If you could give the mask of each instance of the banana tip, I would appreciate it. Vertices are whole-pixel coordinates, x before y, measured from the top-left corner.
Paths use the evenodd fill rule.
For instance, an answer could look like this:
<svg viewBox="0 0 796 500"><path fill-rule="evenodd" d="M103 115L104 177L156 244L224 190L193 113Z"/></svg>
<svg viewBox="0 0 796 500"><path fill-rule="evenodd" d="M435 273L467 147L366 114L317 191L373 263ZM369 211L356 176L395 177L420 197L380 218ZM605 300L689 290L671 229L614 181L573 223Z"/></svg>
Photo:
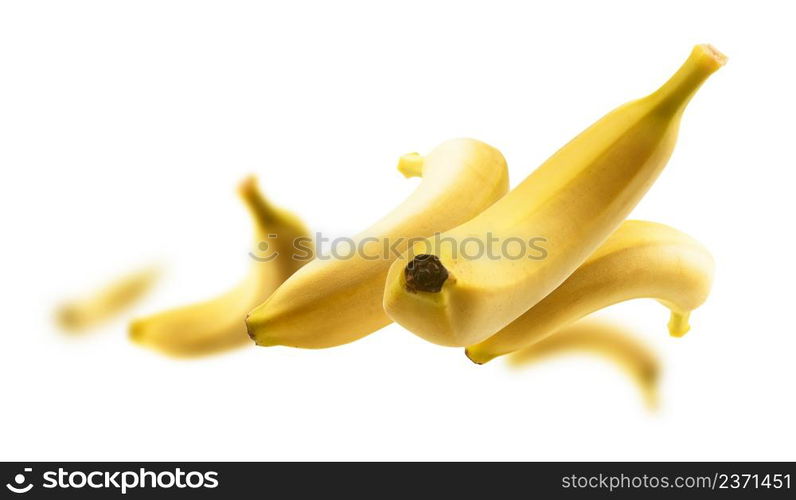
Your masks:
<svg viewBox="0 0 796 500"><path fill-rule="evenodd" d="M75 307L69 304L64 304L57 309L55 313L55 321L61 329L70 333L74 333L83 329L83 322L79 310Z"/></svg>
<svg viewBox="0 0 796 500"><path fill-rule="evenodd" d="M249 338L253 341L255 345L262 347L266 347L278 345L278 343L270 340L264 333L262 324L257 323L251 319L251 315L248 315L245 320L246 330Z"/></svg>
<svg viewBox="0 0 796 500"><path fill-rule="evenodd" d="M255 329L250 320L250 315L247 315L245 320L246 330L249 337L249 338L257 344L257 340L255 332Z"/></svg>
<svg viewBox="0 0 796 500"><path fill-rule="evenodd" d="M129 326L128 331L128 336L131 341L138 343L142 343L144 338L144 329L142 323L139 321L132 321Z"/></svg>
<svg viewBox="0 0 796 500"><path fill-rule="evenodd" d="M475 351L469 348L465 348L465 354L470 361L477 365L482 365L488 362L494 358L494 356L479 354Z"/></svg>

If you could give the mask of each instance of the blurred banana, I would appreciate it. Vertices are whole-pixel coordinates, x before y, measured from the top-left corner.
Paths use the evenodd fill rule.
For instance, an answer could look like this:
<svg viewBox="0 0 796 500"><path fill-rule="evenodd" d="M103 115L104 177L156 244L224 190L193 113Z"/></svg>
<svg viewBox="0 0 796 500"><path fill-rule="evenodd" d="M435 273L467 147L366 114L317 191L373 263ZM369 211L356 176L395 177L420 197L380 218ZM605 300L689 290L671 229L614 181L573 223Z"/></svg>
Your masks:
<svg viewBox="0 0 796 500"><path fill-rule="evenodd" d="M246 332L245 317L250 309L263 301L284 281L312 257L311 240L308 229L298 217L283 209L272 206L261 194L255 177L250 176L239 185L239 195L251 213L254 223L255 243L268 243L269 256L252 262L250 273L240 285L223 295L208 301L161 312L135 321L130 326L130 336L133 341L169 355L180 357L207 355L247 344L249 340ZM300 251L306 255L298 259L297 244L301 244Z"/></svg>
<svg viewBox="0 0 796 500"><path fill-rule="evenodd" d="M59 306L56 312L56 319L59 325L65 330L72 333L82 332L109 320L131 306L148 292L161 274L160 268L156 266L151 266L119 278L101 289L85 297L68 301Z"/></svg>
<svg viewBox="0 0 796 500"><path fill-rule="evenodd" d="M606 321L600 321L587 318L562 328L554 335L547 337L530 346L515 352L507 357L508 364L515 368L525 367L555 356L575 352L591 353L602 356L613 362L625 372L640 389L648 408L653 409L658 407L660 374L661 370L659 358L649 346L638 340L623 328Z"/></svg>

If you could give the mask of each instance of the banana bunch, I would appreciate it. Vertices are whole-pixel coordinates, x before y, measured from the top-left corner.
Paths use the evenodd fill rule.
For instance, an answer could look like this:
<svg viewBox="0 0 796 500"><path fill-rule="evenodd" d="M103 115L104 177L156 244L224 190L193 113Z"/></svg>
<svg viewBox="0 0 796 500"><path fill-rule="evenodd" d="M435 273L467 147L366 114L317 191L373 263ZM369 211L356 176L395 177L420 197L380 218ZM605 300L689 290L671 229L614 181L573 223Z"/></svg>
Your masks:
<svg viewBox="0 0 796 500"><path fill-rule="evenodd" d="M623 221L660 174L672 152L684 109L704 81L725 63L725 56L709 45L698 45L677 72L654 93L617 108L580 134L505 196L507 177L504 159L496 149L474 140L463 139L445 142L425 158L410 154L402 158L398 168L407 175L423 175L424 181L410 199L354 239L359 243L372 238L374 248L382 241L411 240L399 257L368 259L366 250L347 260L315 260L292 276L263 303L250 312L246 321L249 335L258 345L321 348L347 343L367 335L394 320L418 336L443 346L468 347L466 355L478 363L527 347L595 310L636 297L654 297L671 310L670 332L678 337L688 330L688 314L707 298L714 267L709 253L693 239L667 226L650 222ZM537 253L507 259L505 241L524 242Z"/></svg>
<svg viewBox="0 0 796 500"><path fill-rule="evenodd" d="M206 354L246 344L249 337L258 345L327 348L355 341L394 321L430 343L461 348L478 365L505 354L525 352L527 360L572 345L590 346L599 351L607 344L618 345L624 360L642 351L617 338L574 326L581 318L616 303L637 298L654 298L670 310L669 333L680 337L689 330L689 314L708 298L715 266L709 252L692 237L663 224L626 219L663 170L673 150L684 109L708 77L727 62L725 56L709 45L696 45L683 65L656 91L613 110L569 142L509 193L506 161L496 148L474 139L447 140L425 156L414 153L401 156L397 169L407 177L422 177L421 185L401 205L353 238L354 256L311 260L294 258L297 240L311 241L299 218L266 202L252 177L243 182L239 192L253 216L256 241L274 240L274 258L254 263L248 277L235 289L213 300L159 313L133 322L129 330L132 340L168 354L182 356ZM88 302L64 315L68 318L91 317L95 306ZM639 373L657 373L649 357L639 355ZM509 246L519 244L521 252L509 254Z"/></svg>
<svg viewBox="0 0 796 500"><path fill-rule="evenodd" d="M711 287L714 265L710 253L692 237L663 224L625 219L658 177L673 151L684 109L708 77L727 62L725 56L709 45L698 45L675 74L653 93L615 109L577 136L504 197L508 178L502 156L490 146L470 140L447 141L424 159L411 154L402 158L399 169L408 175L422 174L425 182L409 200L355 239L359 241L372 237L378 241L409 237L410 242L398 258L370 260L359 254L351 260L314 261L299 271L246 318L248 332L258 345L321 348L343 344L360 338L394 321L425 340L445 346L462 347L470 359L479 365L504 354L522 352L540 353L572 343L600 348L607 343L572 326L579 319L615 303L637 298L655 298L670 311L669 333L680 337L689 330L689 314L706 300ZM506 242L522 243L521 255L508 258ZM621 348L627 359L641 350ZM611 344L626 345L611 336Z"/></svg>
<svg viewBox="0 0 796 500"><path fill-rule="evenodd" d="M662 86L650 95L619 107L588 128L557 152L510 193L471 220L433 239L419 241L391 265L384 291L384 308L392 319L422 338L441 345L463 347L485 341L540 302L574 272L624 220L657 178L673 150L681 117L688 103L705 80L725 63L725 57L709 45L697 45L680 69ZM533 251L519 259L501 258L470 258L473 244L491 254L500 256L506 241L530 242Z"/></svg>

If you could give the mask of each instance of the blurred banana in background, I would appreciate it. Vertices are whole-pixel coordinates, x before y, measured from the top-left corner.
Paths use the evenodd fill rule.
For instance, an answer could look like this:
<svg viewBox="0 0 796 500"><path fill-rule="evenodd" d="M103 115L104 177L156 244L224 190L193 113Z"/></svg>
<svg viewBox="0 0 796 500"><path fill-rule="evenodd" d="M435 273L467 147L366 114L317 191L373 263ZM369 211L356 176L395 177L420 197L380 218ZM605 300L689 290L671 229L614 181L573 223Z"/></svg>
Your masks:
<svg viewBox="0 0 796 500"><path fill-rule="evenodd" d="M131 307L147 293L151 290L154 284L162 274L159 266L150 266L118 278L100 289L84 297L70 300L63 303L56 309L56 320L62 329L71 333L81 333L109 321Z"/></svg>
<svg viewBox="0 0 796 500"><path fill-rule="evenodd" d="M638 340L625 328L608 321L588 318L564 327L555 334L545 338L530 346L515 352L506 358L508 363L512 368L523 368L557 356L580 352L594 354L604 357L614 363L626 373L640 389L647 407L651 409L657 408L659 400L659 388L661 368L659 358L649 346Z"/></svg>
<svg viewBox="0 0 796 500"><path fill-rule="evenodd" d="M250 176L239 185L238 193L253 217L255 246L267 243L268 256L254 260L248 275L240 285L223 295L208 301L165 311L132 321L129 329L130 337L134 342L172 356L183 357L206 355L245 345L250 342L246 330L245 320L247 312L265 300L281 283L312 258L313 252L311 235L302 221L291 212L271 205L261 193L255 177Z"/></svg>

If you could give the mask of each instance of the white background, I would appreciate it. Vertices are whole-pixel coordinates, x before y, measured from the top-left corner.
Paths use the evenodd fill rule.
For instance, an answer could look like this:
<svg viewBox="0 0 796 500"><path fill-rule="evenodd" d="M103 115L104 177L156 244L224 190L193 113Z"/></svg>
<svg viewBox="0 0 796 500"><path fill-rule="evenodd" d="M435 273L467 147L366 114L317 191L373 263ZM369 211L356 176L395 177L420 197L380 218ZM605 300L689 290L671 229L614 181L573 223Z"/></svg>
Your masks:
<svg viewBox="0 0 796 500"><path fill-rule="evenodd" d="M598 459L796 459L794 280L795 93L793 3L643 2L376 2L158 2L2 2L0 19L0 209L2 224L0 363L0 459ZM85 338L68 340L52 324L52 310L57 301L152 259L166 262L169 273L136 314L208 297L231 287L246 272L250 225L233 189L242 176L254 171L272 200L301 214L312 228L334 235L355 234L403 200L420 181L403 179L394 167L400 153L428 151L446 138L471 135L499 147L509 161L513 186L583 128L617 105L655 89L679 66L695 43L710 42L729 56L729 63L709 80L686 111L677 148L665 172L632 216L668 223L699 238L718 261L715 287L707 305L693 314L693 331L681 340L666 336L666 311L651 300L613 306L606 314L618 318L658 352L664 369L660 412L647 412L636 387L610 361L587 355L564 356L516 371L500 361L478 368L458 350L433 346L394 325L349 346L320 351L253 347L197 361L174 361L128 343L124 318Z"/></svg>

